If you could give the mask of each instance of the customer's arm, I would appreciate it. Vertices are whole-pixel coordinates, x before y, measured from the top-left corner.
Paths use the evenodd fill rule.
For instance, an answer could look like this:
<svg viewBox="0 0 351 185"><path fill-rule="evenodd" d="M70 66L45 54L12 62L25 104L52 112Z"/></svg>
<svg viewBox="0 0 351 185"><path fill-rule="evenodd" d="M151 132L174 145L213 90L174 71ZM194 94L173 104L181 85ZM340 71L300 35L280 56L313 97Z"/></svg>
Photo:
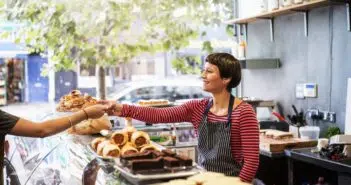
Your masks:
<svg viewBox="0 0 351 185"><path fill-rule="evenodd" d="M107 109L107 106L101 105L96 105L84 109L70 116L45 121L40 123L36 123L22 118L20 118L12 129L11 128L10 134L14 135L32 137L41 137L41 138L45 137L50 136L63 131L74 125L86 119L90 118L94 119L99 118L104 114Z"/></svg>

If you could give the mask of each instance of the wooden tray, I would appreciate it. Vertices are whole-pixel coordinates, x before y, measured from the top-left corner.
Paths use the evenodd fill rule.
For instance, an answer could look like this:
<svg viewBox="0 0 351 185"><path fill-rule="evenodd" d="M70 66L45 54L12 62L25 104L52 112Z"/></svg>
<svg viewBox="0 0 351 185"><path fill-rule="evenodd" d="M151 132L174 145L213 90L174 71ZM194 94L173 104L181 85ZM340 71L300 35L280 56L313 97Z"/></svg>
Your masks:
<svg viewBox="0 0 351 185"><path fill-rule="evenodd" d="M310 147L314 147L317 145L317 141L315 140L306 140L298 138L294 138L279 140L269 138L263 137L265 136L260 136L260 149L263 150L270 152L275 153L283 152L285 149L300 148Z"/></svg>

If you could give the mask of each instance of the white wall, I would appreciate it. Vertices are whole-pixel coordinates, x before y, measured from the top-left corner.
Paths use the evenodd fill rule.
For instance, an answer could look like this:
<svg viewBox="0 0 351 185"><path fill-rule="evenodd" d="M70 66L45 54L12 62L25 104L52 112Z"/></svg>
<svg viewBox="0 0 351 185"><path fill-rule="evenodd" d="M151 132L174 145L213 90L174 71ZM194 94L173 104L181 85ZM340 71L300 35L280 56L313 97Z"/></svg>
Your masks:
<svg viewBox="0 0 351 185"><path fill-rule="evenodd" d="M348 78L347 96L346 103L346 111L345 116L346 114L345 123L345 134L351 134L351 78Z"/></svg>

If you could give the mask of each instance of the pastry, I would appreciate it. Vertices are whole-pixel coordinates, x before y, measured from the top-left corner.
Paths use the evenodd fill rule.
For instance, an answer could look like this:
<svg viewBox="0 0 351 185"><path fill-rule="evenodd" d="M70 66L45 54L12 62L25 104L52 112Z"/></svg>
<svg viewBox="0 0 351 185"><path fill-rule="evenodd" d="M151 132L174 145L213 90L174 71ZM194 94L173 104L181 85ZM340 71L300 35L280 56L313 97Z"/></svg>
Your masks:
<svg viewBox="0 0 351 185"><path fill-rule="evenodd" d="M97 151L97 148L100 143L106 140L104 137L97 137L99 138L95 138L91 143L91 147L96 151Z"/></svg>
<svg viewBox="0 0 351 185"><path fill-rule="evenodd" d="M144 159L132 160L131 163L131 169L132 171L147 170L163 169L164 165L163 160L160 156L159 158L153 159Z"/></svg>
<svg viewBox="0 0 351 185"><path fill-rule="evenodd" d="M120 149L117 145L109 143L107 144L103 147L102 154L103 157L119 157L120 155Z"/></svg>
<svg viewBox="0 0 351 185"><path fill-rule="evenodd" d="M138 148L140 148L147 144L149 144L150 140L150 139L149 135L145 132L141 131L137 131L133 133L131 138L131 142Z"/></svg>
<svg viewBox="0 0 351 185"><path fill-rule="evenodd" d="M125 118L126 122L125 121L126 125L126 126L123 130L123 131L128 133L129 140L130 142L133 133L137 131L135 128L135 127L132 126L132 118L128 117Z"/></svg>
<svg viewBox="0 0 351 185"><path fill-rule="evenodd" d="M121 150L121 154L122 156L132 154L138 153L138 150L131 144L127 144L123 146Z"/></svg>
<svg viewBox="0 0 351 185"><path fill-rule="evenodd" d="M60 112L73 112L78 111L84 108L97 104L97 100L87 94L83 95L81 93L79 90L73 90L68 94L62 97L61 98L59 104L56 109Z"/></svg>
<svg viewBox="0 0 351 185"><path fill-rule="evenodd" d="M102 130L111 130L112 126L107 115L105 115L100 118L96 119L90 119L83 121L68 129L68 133L73 134L85 135L96 134L100 132Z"/></svg>
<svg viewBox="0 0 351 185"><path fill-rule="evenodd" d="M103 152L103 147L104 149L105 145L110 144L110 142L111 141L107 140L105 141L104 141L98 144L97 146L97 150L96 151L99 156L102 156Z"/></svg>
<svg viewBox="0 0 351 185"><path fill-rule="evenodd" d="M126 144L128 140L128 134L125 132L119 131L114 132L111 136L111 143L113 143L119 146L122 146Z"/></svg>
<svg viewBox="0 0 351 185"><path fill-rule="evenodd" d="M172 157L163 157L165 167L169 167L170 168L175 167L179 167L181 164L180 160L177 159Z"/></svg>
<svg viewBox="0 0 351 185"><path fill-rule="evenodd" d="M178 159L180 161L180 165L185 166L192 166L193 164L193 163L192 159L186 156L182 155L175 155L174 158Z"/></svg>
<svg viewBox="0 0 351 185"><path fill-rule="evenodd" d="M155 146L151 144L147 144L143 146L140 150L140 152L144 152L149 150L154 151L152 150L157 150Z"/></svg>
<svg viewBox="0 0 351 185"><path fill-rule="evenodd" d="M165 149L163 150L162 151L163 155L166 156L171 156L172 157L176 155L176 153L169 149Z"/></svg>

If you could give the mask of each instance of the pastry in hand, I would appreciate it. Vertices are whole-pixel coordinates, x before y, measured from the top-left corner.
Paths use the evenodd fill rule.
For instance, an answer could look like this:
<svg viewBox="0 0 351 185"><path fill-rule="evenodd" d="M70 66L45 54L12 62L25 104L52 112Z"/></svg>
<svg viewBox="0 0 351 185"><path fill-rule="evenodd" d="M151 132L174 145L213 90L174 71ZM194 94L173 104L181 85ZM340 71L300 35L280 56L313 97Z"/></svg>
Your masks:
<svg viewBox="0 0 351 185"><path fill-rule="evenodd" d="M120 155L120 149L117 145L109 143L110 144L106 144L103 148L102 155L104 157L119 157Z"/></svg>
<svg viewBox="0 0 351 185"><path fill-rule="evenodd" d="M91 147L96 151L97 151L97 148L100 143L106 140L106 138L102 137L97 137L99 138L95 138L91 143Z"/></svg>
<svg viewBox="0 0 351 185"><path fill-rule="evenodd" d="M115 144L119 146L121 146L125 145L128 141L128 134L126 132L120 131L116 131L112 134L111 139L111 143Z"/></svg>
<svg viewBox="0 0 351 185"><path fill-rule="evenodd" d="M140 150L140 152L151 151L157 150L158 151L154 145L151 144L147 144L143 146Z"/></svg>
<svg viewBox="0 0 351 185"><path fill-rule="evenodd" d="M133 133L131 138L131 142L138 148L140 148L147 144L149 144L150 140L150 139L149 135L145 132L141 131L137 131Z"/></svg>

